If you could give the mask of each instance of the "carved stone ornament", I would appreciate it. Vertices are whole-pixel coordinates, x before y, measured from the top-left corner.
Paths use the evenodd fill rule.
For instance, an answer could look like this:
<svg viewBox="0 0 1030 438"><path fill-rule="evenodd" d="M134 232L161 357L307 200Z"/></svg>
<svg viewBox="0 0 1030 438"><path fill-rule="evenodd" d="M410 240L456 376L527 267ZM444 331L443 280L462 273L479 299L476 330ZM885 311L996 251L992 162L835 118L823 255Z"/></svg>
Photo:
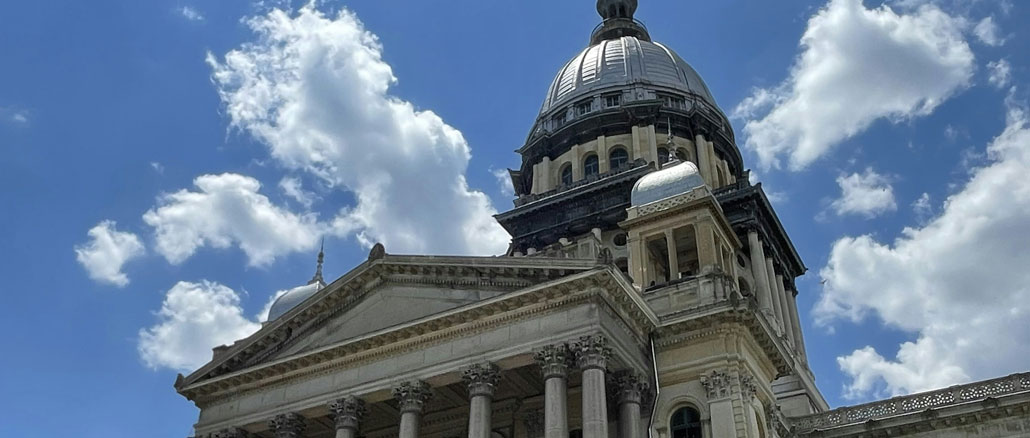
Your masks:
<svg viewBox="0 0 1030 438"><path fill-rule="evenodd" d="M306 422L304 417L296 413L288 413L278 415L269 421L269 425L273 432L275 438L301 438L306 426Z"/></svg>
<svg viewBox="0 0 1030 438"><path fill-rule="evenodd" d="M598 253L596 259L596 264L602 266L610 265L614 263L614 256L609 248L602 248Z"/></svg>
<svg viewBox="0 0 1030 438"><path fill-rule="evenodd" d="M367 412L367 408L364 400L353 396L349 396L331 402L329 406L330 411L335 420L335 426L337 430L342 429L350 429L357 430L364 416Z"/></svg>
<svg viewBox="0 0 1030 438"><path fill-rule="evenodd" d="M386 255L385 247L380 243L376 243L370 251L368 257L368 261L372 261L384 258Z"/></svg>
<svg viewBox="0 0 1030 438"><path fill-rule="evenodd" d="M596 369L606 370L607 362L611 355L611 350L608 346L608 340L602 335L592 335L590 336L583 336L573 344L572 349L575 353L578 365L581 370Z"/></svg>
<svg viewBox="0 0 1030 438"><path fill-rule="evenodd" d="M402 383L393 389L393 395L398 402L402 413L409 412L421 413L425 404L432 396L432 392L430 386L426 383L419 380Z"/></svg>
<svg viewBox="0 0 1030 438"><path fill-rule="evenodd" d="M569 363L571 362L573 356L567 344L547 345L535 353L535 358L537 362L541 367L544 379L556 377L565 378L567 377Z"/></svg>
<svg viewBox="0 0 1030 438"><path fill-rule="evenodd" d="M210 435L213 438L247 438L250 436L245 430L233 427L234 428L229 428L223 429Z"/></svg>
<svg viewBox="0 0 1030 438"><path fill-rule="evenodd" d="M467 386L470 399L477 396L493 397L495 388L500 376L500 370L495 364L487 362L472 365L462 370L462 378Z"/></svg>
<svg viewBox="0 0 1030 438"><path fill-rule="evenodd" d="M756 394L757 388L755 383L755 379L750 375L742 375L740 378L740 384L742 395L745 401L749 402L753 400Z"/></svg>
<svg viewBox="0 0 1030 438"><path fill-rule="evenodd" d="M620 370L613 375L611 379L613 388L615 392L615 400L618 405L626 403L632 403L641 404L643 396L648 390L649 386L647 379L638 373L630 370Z"/></svg>
<svg viewBox="0 0 1030 438"><path fill-rule="evenodd" d="M724 372L713 370L709 375L701 377L700 382L706 391L707 397L711 400L730 396L731 384L729 376Z"/></svg>

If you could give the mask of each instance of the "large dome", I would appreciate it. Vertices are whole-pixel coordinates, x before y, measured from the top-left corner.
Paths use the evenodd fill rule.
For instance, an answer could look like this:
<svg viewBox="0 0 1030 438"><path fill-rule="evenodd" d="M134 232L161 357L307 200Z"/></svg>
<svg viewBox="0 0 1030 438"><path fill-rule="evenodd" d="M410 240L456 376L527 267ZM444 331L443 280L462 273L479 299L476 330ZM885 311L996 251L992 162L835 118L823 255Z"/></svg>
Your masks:
<svg viewBox="0 0 1030 438"><path fill-rule="evenodd" d="M714 97L698 73L685 61L673 51L664 45L634 36L624 36L600 41L579 53L560 70L549 89L541 111L542 115L585 97L611 91L622 90L638 84L643 87L634 94L629 94L628 100L655 99L654 95L646 95L645 88L652 93L664 91L682 95L689 100L696 97L712 108L718 110Z"/></svg>

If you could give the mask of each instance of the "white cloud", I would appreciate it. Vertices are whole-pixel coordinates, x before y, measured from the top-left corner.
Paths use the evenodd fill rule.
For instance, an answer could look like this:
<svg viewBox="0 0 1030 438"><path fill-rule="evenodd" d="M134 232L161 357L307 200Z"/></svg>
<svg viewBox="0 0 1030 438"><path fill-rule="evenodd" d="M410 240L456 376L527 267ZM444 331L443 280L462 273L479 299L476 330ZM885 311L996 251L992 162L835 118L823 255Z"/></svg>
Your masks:
<svg viewBox="0 0 1030 438"><path fill-rule="evenodd" d="M74 249L77 261L85 268L90 278L96 281L122 287L129 285L129 279L121 270L125 263L144 254L144 247L139 238L134 234L127 232L117 231L115 221L103 221L87 232L91 240L87 243L82 245L77 245Z"/></svg>
<svg viewBox="0 0 1030 438"><path fill-rule="evenodd" d="M164 166L161 163L157 162L149 162L150 165L155 172L159 174L163 174L165 169L164 170Z"/></svg>
<svg viewBox="0 0 1030 438"><path fill-rule="evenodd" d="M274 10L246 21L258 36L256 40L226 54L222 60L209 54L214 80L234 128L248 132L269 147L272 157L289 169L303 169L324 180L328 185L353 192L357 204L342 211L336 222L338 233L354 233L361 243L382 242L391 252L464 254L497 254L505 251L509 237L492 217L496 212L485 194L468 187L465 174L471 151L462 134L431 111L416 110L413 105L388 93L395 80L391 67L382 60L382 49L376 36L366 31L355 15L344 9L331 18L308 5L295 12Z"/></svg>
<svg viewBox="0 0 1030 438"><path fill-rule="evenodd" d="M6 107L0 106L0 121L4 121L16 124L17 125L26 125L30 122L28 110L27 111L13 107Z"/></svg>
<svg viewBox="0 0 1030 438"><path fill-rule="evenodd" d="M194 8L190 6L184 6L178 9L178 11L183 17L190 21L203 21L205 18L199 11Z"/></svg>
<svg viewBox="0 0 1030 438"><path fill-rule="evenodd" d="M987 66L989 74L989 83L997 88L1002 89L1009 85L1011 78L1011 66L1007 59L1001 59L1001 60L989 62Z"/></svg>
<svg viewBox="0 0 1030 438"><path fill-rule="evenodd" d="M913 211L918 221L921 223L927 220L934 213L930 195L924 192L912 205Z"/></svg>
<svg viewBox="0 0 1030 438"><path fill-rule="evenodd" d="M279 185L284 194L302 205L306 208L310 208L315 200L316 196L314 193L304 190L300 178L294 177L285 177L280 180Z"/></svg>
<svg viewBox="0 0 1030 438"><path fill-rule="evenodd" d="M973 32L980 41L989 46L1000 46L1004 44L1005 39L999 35L1000 30L993 20L993 17L989 16L980 21L974 28Z"/></svg>
<svg viewBox="0 0 1030 438"><path fill-rule="evenodd" d="M260 312L256 316L257 320L262 323L266 322L272 306L278 298L287 293L290 290L280 290L271 296Z"/></svg>
<svg viewBox="0 0 1030 438"><path fill-rule="evenodd" d="M168 291L161 308L157 315L159 320L154 326L140 330L138 337L138 353L147 366L155 369L163 367L183 371L193 371L212 359L212 348L221 345L228 345L253 333L260 328L260 324L243 316L239 295L231 289L218 283L204 281L200 283L179 282Z"/></svg>
<svg viewBox="0 0 1030 438"><path fill-rule="evenodd" d="M513 184L507 169L494 169L490 171L496 180L503 196L513 196L515 195Z"/></svg>
<svg viewBox="0 0 1030 438"><path fill-rule="evenodd" d="M790 168L797 170L805 167L826 153L839 143L867 129L874 121L884 118L894 121L908 120L931 113L938 105L967 86L974 71L974 56L963 36L965 19L947 14L933 4L925 4L901 14L886 5L873 9L864 8L861 0L832 0L811 19L800 44L802 51L786 81L775 87L756 90L732 112L737 118L750 118L744 128L748 147L756 152L763 167L780 167L781 158L786 158ZM750 117L764 111L764 117Z"/></svg>
<svg viewBox="0 0 1030 438"><path fill-rule="evenodd" d="M897 207L893 190L889 178L877 173L871 168L867 168L864 173L853 173L849 175L842 175L837 178L837 182L841 189L841 197L833 201L832 206L838 215L856 214L872 218L889 211L894 211Z"/></svg>
<svg viewBox="0 0 1030 438"><path fill-rule="evenodd" d="M973 171L967 184L945 202L941 213L924 226L908 228L891 244L882 244L869 235L843 238L834 244L826 267L819 272L826 285L814 312L822 325L840 318L856 322L873 316L887 325L912 334L915 340L901 344L895 358L887 359L870 346L837 359L843 371L853 378L845 394L857 398L886 394L901 394L940 387L971 379L982 379L1025 370L1026 358L1030 356L1030 270L1030 252L1026 251L1026 236L1030 235L1030 139L1030 122L1024 109L1010 107L1007 129L987 147L988 162Z"/></svg>
<svg viewBox="0 0 1030 438"><path fill-rule="evenodd" d="M159 197L159 206L146 212L143 217L144 221L154 229L158 252L173 264L180 264L202 247L226 248L236 244L246 253L251 266L267 265L281 254L313 249L324 230L324 225L318 223L313 214L300 215L271 203L267 197L259 193L260 183L255 179L242 175L226 173L219 175L203 175L193 181L199 191L182 190Z"/></svg>

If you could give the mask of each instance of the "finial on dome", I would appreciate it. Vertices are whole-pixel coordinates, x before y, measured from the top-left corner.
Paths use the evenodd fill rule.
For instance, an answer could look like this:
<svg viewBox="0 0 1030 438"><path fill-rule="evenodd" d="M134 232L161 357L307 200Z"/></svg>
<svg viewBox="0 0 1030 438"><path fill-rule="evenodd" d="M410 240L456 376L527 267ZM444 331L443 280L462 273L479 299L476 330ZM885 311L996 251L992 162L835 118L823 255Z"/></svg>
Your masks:
<svg viewBox="0 0 1030 438"><path fill-rule="evenodd" d="M318 253L316 271L312 279L307 284L316 284L314 283L324 284L322 272L323 265L324 259L324 236L321 241L320 252Z"/></svg>
<svg viewBox="0 0 1030 438"><path fill-rule="evenodd" d="M605 20L617 18L629 19L632 20L638 5L638 0L597 0L597 11Z"/></svg>
<svg viewBox="0 0 1030 438"><path fill-rule="evenodd" d="M602 23L595 29L591 36L591 44L597 44L605 40L610 40L628 36L637 38L644 41L650 41L650 37L646 29L641 23L633 18L638 5L638 0L597 0L597 11L603 19Z"/></svg>

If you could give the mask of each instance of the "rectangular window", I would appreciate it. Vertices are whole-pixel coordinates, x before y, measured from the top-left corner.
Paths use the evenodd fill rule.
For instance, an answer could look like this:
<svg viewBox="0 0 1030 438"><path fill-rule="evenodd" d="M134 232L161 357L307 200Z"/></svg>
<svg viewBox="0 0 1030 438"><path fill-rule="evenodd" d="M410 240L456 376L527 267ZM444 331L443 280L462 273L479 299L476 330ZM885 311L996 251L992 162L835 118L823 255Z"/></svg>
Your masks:
<svg viewBox="0 0 1030 438"><path fill-rule="evenodd" d="M586 101L576 104L576 115L579 116L592 112L592 101Z"/></svg>
<svg viewBox="0 0 1030 438"><path fill-rule="evenodd" d="M617 107L621 105L621 94L612 94L604 96L604 102L606 108L610 108Z"/></svg>
<svg viewBox="0 0 1030 438"><path fill-rule="evenodd" d="M685 99L677 96L663 94L659 94L659 98L663 101L663 106L667 108L680 109L686 109L686 104Z"/></svg>

